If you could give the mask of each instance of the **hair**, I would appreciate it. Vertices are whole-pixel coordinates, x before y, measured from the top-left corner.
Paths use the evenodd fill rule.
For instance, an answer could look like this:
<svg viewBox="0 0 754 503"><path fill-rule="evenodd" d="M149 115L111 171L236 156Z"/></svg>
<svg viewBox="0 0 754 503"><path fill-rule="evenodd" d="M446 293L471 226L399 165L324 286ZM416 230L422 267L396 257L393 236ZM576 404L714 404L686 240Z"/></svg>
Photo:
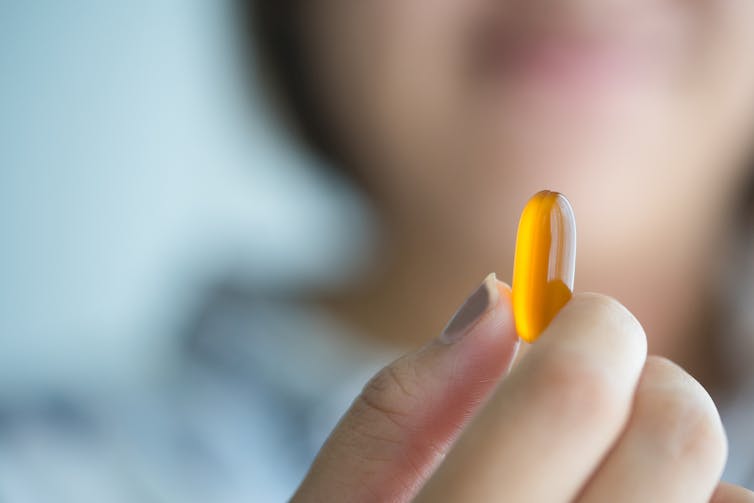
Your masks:
<svg viewBox="0 0 754 503"><path fill-rule="evenodd" d="M242 25L243 41L247 54L256 55L255 66L267 96L271 98L279 115L287 127L293 131L305 146L316 155L325 159L331 165L337 165L340 171L345 171L345 166L332 131L317 106L312 84L313 74L302 50L302 9L304 0L236 0L236 5Z"/></svg>

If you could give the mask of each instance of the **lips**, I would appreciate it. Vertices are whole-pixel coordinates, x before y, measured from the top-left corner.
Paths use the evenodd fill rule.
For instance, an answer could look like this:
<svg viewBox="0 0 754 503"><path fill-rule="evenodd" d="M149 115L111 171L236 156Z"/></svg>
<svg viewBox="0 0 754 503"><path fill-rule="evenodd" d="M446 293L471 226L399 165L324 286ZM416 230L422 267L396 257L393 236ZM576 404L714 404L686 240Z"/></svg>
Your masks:
<svg viewBox="0 0 754 503"><path fill-rule="evenodd" d="M554 25L550 23L545 29L542 23L517 23L511 18L495 24L484 38L482 52L485 72L506 83L523 85L531 89L552 87L564 91L569 88L580 89L588 91L610 86L634 84L639 80L658 75L671 67L678 33L669 22L673 18L668 16L657 16L653 18L645 16L642 22L627 20L622 23L610 23L606 21L601 25L574 22L571 18L568 25Z"/></svg>
<svg viewBox="0 0 754 503"><path fill-rule="evenodd" d="M569 37L547 37L516 44L508 45L501 50L496 63L500 72L509 79L520 80L533 84L545 84L550 83L558 85L577 84L586 86L600 83L612 79L624 79L634 72L647 68L651 64L650 55L634 44L627 44L622 41L613 39L591 40Z"/></svg>

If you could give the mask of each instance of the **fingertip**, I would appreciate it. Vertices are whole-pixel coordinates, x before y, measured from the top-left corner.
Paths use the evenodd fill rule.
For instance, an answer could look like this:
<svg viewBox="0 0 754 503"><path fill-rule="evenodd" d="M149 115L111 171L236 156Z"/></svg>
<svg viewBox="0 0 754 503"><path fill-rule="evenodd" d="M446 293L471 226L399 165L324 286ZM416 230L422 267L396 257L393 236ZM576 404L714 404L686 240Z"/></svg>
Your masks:
<svg viewBox="0 0 754 503"><path fill-rule="evenodd" d="M509 314L512 321L513 313L513 309L512 290L510 286L506 283L495 278L495 282L494 284L496 288L498 296L498 304L497 309L503 310Z"/></svg>
<svg viewBox="0 0 754 503"><path fill-rule="evenodd" d="M640 322L628 308L615 298L607 295L591 292L575 293L572 299L566 306L566 308L583 310L590 310L603 317L625 327L629 330L639 333L644 334L644 329Z"/></svg>
<svg viewBox="0 0 754 503"><path fill-rule="evenodd" d="M483 379L497 381L507 373L519 349L520 340L515 329L510 286L496 279L494 285L498 293L496 301L479 321L458 344L458 357L456 365L474 379Z"/></svg>
<svg viewBox="0 0 754 503"><path fill-rule="evenodd" d="M593 338L593 343L603 342L615 338L621 347L631 348L630 354L636 354L642 362L646 359L647 349L647 338L643 327L634 314L620 302L611 296L589 292L575 294L558 314L545 332L554 331L574 334L578 338Z"/></svg>

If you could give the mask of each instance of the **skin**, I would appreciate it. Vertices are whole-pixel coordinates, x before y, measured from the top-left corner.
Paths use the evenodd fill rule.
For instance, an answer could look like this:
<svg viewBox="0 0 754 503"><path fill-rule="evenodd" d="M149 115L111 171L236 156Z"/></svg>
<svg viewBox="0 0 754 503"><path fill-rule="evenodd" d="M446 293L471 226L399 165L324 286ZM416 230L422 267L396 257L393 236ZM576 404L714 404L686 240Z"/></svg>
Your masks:
<svg viewBox="0 0 754 503"><path fill-rule="evenodd" d="M710 501L752 501L751 493L718 483L726 455L725 439L714 404L700 384L678 365L646 352L667 356L710 385L720 378L714 359L715 332L699 330L707 306L710 278L723 260L732 204L749 173L754 121L754 4L748 0L577 0L565 2L503 0L379 1L315 0L302 6L302 43L317 107L338 139L344 157L358 173L383 222L383 246L373 272L347 292L329 292L317 301L364 334L413 348L439 330L464 293L489 270L510 271L518 213L530 195L546 187L566 193L573 204L579 228L577 289L608 292L622 301L596 295L576 296L508 375L515 348L507 290L499 284L500 298L459 343L426 346L389 367L369 385L328 441L296 497L301 501L406 501L417 495L427 501Z"/></svg>

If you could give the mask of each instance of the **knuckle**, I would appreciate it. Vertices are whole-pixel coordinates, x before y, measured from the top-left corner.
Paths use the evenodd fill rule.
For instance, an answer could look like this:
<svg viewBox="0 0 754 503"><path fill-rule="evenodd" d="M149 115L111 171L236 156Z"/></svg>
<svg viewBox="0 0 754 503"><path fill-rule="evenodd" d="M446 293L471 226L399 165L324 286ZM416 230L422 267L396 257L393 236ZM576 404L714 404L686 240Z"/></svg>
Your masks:
<svg viewBox="0 0 754 503"><path fill-rule="evenodd" d="M637 395L637 419L656 445L668 455L675 459L694 457L706 459L724 458L727 447L727 440L716 409L710 397L704 389L678 366L663 358L652 357L648 360L645 375Z"/></svg>
<svg viewBox="0 0 754 503"><path fill-rule="evenodd" d="M406 420L419 399L420 391L413 367L407 359L401 359L384 368L368 381L354 407L354 414L366 422L384 421L386 419L390 422L402 427L407 426Z"/></svg>
<svg viewBox="0 0 754 503"><path fill-rule="evenodd" d="M412 434L418 427L412 419L417 397L414 390L419 388L412 362L404 357L381 370L369 380L353 404L341 425L338 435L338 443L367 465L381 466L395 458L397 452L404 452L406 443Z"/></svg>

